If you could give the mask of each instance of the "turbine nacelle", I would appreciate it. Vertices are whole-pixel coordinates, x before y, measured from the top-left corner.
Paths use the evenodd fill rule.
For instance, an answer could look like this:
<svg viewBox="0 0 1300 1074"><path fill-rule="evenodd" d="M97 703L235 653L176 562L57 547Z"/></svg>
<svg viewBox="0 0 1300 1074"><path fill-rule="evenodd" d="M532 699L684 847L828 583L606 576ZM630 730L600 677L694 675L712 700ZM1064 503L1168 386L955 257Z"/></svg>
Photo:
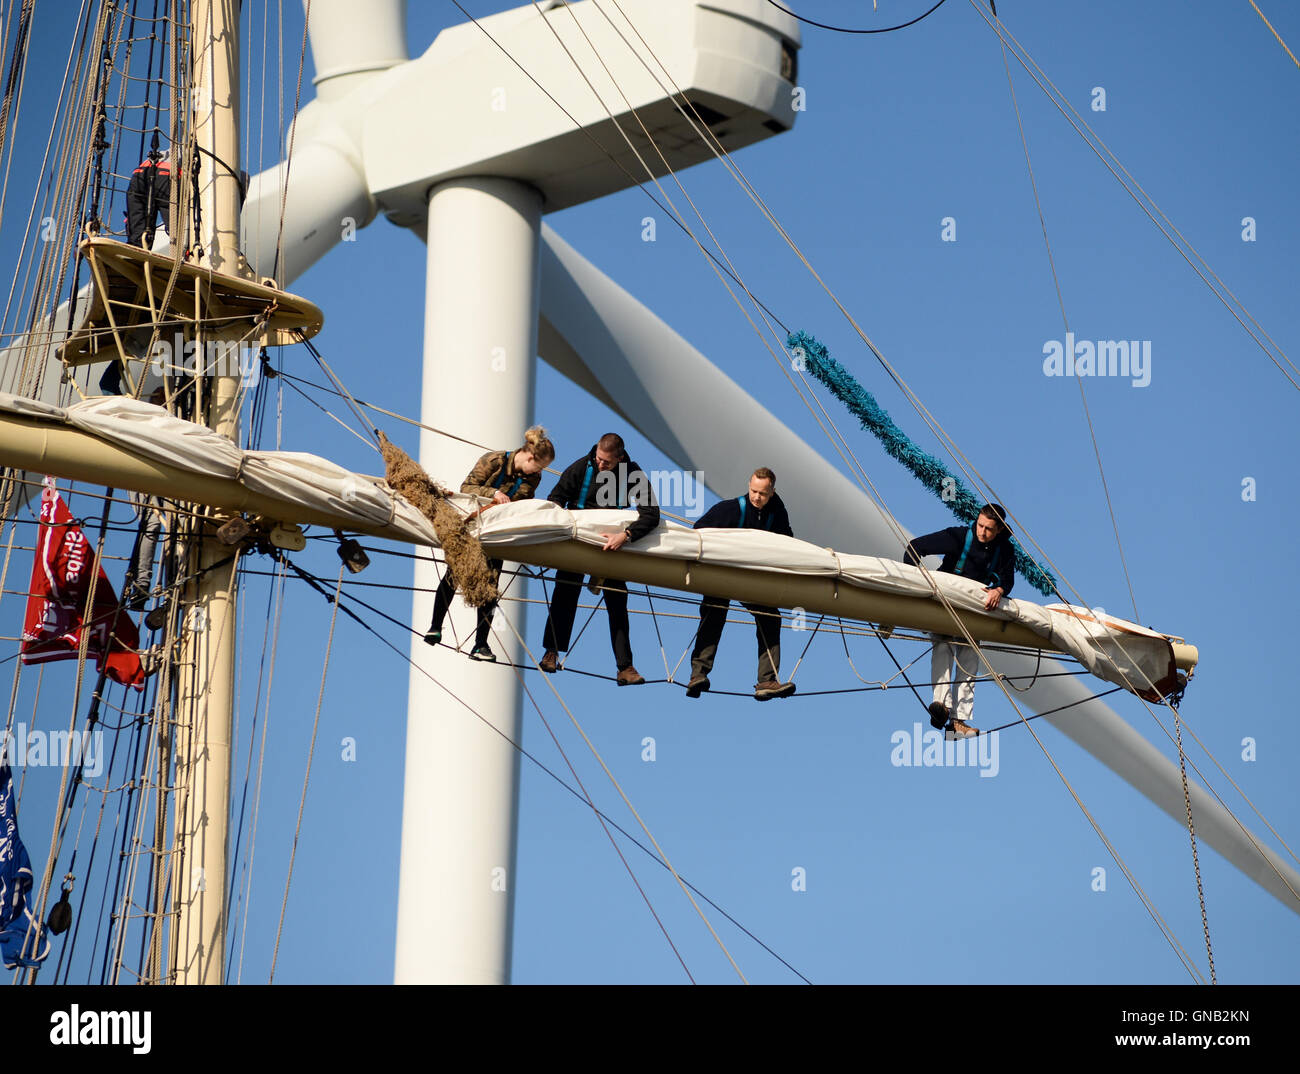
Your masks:
<svg viewBox="0 0 1300 1074"><path fill-rule="evenodd" d="M449 179L483 175L516 180L539 190L547 213L613 193L646 180L706 160L714 154L694 128L705 126L728 152L788 130L796 118L798 22L777 9L754 0L627 0L615 6L583 2L519 8L443 30L420 58L405 62L394 59L406 45L390 17L362 28L371 11L327 4L320 24L313 13L312 46L322 73L318 98L303 109L295 126L287 203L283 196L284 164L253 178L243 212L243 252L257 271L287 284L338 242L348 228L365 227L381 210L392 222L424 235L430 189ZM357 56L347 62L346 38L355 31L361 39ZM282 246L275 255L281 204L286 204Z"/></svg>
<svg viewBox="0 0 1300 1074"><path fill-rule="evenodd" d="M646 179L646 164L656 176L709 159L713 153L692 126L707 125L724 148L732 151L793 127L795 58L799 40L796 21L771 7L734 1L706 3L690 0L632 0L619 5L554 4L542 14L530 6L444 30L424 55L394 73L379 106L367 118L363 147L369 188L393 221L408 226L423 217L430 187L448 179L479 174L519 180L540 190L548 213L619 191ZM688 114L682 94L698 114Z"/></svg>

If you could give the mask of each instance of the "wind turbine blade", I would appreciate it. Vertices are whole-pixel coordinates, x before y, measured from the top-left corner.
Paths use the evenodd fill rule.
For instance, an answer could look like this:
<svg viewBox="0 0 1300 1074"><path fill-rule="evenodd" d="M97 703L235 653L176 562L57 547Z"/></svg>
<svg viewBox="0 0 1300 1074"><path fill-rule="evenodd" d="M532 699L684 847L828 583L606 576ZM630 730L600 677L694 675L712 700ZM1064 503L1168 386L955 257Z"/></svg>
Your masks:
<svg viewBox="0 0 1300 1074"><path fill-rule="evenodd" d="M799 537L849 552L890 557L901 556L902 543L878 505L645 306L589 262L544 224L542 228L540 357L616 411L664 453L689 469L702 470L707 487L724 496L743 488L755 465L769 465L779 474L780 488ZM1074 677L1042 678L1017 699L1035 713L1083 702L1047 720L1184 826L1186 822L1180 772L1174 764L1102 701L1087 701L1093 691ZM1200 786L1192 781L1191 796L1197 833L1222 855L1294 911L1300 914L1300 875L1241 826ZM1032 677L1037 662L1029 657L987 652L991 664L1002 674ZM1068 669L1046 659L1039 670L1044 674Z"/></svg>
<svg viewBox="0 0 1300 1074"><path fill-rule="evenodd" d="M406 16L406 0L371 0L359 5L355 0L311 0L308 30L315 74L313 81L318 101L334 100L349 93L359 79L353 77L386 69L409 59L405 32Z"/></svg>

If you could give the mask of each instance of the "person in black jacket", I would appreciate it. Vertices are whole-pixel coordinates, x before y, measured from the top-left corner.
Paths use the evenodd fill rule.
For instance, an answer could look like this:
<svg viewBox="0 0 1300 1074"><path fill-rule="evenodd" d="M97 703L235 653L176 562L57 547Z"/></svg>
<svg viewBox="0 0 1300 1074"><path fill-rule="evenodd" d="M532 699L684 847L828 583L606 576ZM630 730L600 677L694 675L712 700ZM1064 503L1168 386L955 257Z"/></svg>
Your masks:
<svg viewBox="0 0 1300 1074"><path fill-rule="evenodd" d="M127 190L127 242L133 246L152 247L157 219L161 215L165 226L169 206L171 170L169 161L156 147L134 171Z"/></svg>
<svg viewBox="0 0 1300 1074"><path fill-rule="evenodd" d="M909 543L904 560L920 567L923 555L943 555L940 572L952 573L978 581L986 586L985 609L992 610L1014 585L1015 555L1003 506L996 504L986 504L970 527L955 526L916 538ZM962 641L942 635L932 635L932 675L934 698L929 707L932 726L937 729L950 728L958 738L978 735L978 730L969 723L973 709L974 680L981 661L975 649ZM956 716L952 711L953 683L956 687Z"/></svg>
<svg viewBox="0 0 1300 1074"><path fill-rule="evenodd" d="M787 509L774 490L775 474L763 466L753 472L746 495L719 502L694 523L694 528L750 528L793 537ZM758 671L754 697L760 701L788 697L795 692L795 684L779 682L781 617L778 608L744 602L744 606L754 617L758 650ZM709 673L712 669L730 602L724 598L705 596L700 604L700 623L692 656L691 676L685 693L688 698L697 698L710 688Z"/></svg>
<svg viewBox="0 0 1300 1074"><path fill-rule="evenodd" d="M548 499L569 510L624 507L634 500L639 517L621 531L607 537L602 550L613 552L644 537L659 525L660 513L647 475L627 456L622 438L613 432L603 435L587 456L574 462L561 475ZM543 672L554 673L558 666L558 652L568 650L583 575L557 570L544 636L545 652L539 666ZM626 584L621 581L592 579L592 585L603 586L611 643L616 661L618 686L644 684L645 680L634 666L630 642Z"/></svg>

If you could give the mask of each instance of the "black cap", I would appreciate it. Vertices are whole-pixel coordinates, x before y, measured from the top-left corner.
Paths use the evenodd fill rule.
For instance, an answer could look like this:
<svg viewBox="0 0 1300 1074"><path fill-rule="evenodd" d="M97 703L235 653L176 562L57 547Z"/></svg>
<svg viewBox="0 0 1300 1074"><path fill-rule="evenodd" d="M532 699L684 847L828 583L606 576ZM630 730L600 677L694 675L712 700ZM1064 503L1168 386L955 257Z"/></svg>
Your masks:
<svg viewBox="0 0 1300 1074"><path fill-rule="evenodd" d="M1001 524L1007 534L1010 535L1012 532L1011 528L1007 522L1005 509L999 504L986 504L980 509L980 514L995 517Z"/></svg>

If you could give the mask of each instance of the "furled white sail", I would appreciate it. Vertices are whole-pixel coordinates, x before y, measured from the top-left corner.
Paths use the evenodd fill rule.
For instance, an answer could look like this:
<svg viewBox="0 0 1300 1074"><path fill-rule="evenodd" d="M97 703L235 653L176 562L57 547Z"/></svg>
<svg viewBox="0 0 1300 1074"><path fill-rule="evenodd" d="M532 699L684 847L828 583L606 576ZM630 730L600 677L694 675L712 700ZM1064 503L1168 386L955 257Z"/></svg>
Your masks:
<svg viewBox="0 0 1300 1074"><path fill-rule="evenodd" d="M547 501L524 501L493 507L474 522L486 551L501 558L599 573L609 568L628 580L841 616L960 635L951 608L976 638L996 639L1002 629L1008 642L1072 654L1095 676L1152 699L1171 691L1178 682L1178 664L1171 638L1139 625L1060 605L1046 606L1005 598L993 612L984 611L984 587L968 579L927 571L890 559L846 553L763 531L691 528L668 522L630 548L612 554L599 551L607 535L625 528L632 516L624 510L569 511ZM377 478L352 473L318 456L293 452L245 452L215 432L172 416L162 408L124 397L101 397L61 408L0 394L0 413L80 429L140 459L149 460L179 473L159 476L140 490L162 495L200 497L199 488L185 486L186 474L195 482L215 481L227 492L212 502L218 507L252 511L280 522L313 522L431 546L439 544L431 523ZM453 496L468 515L480 505L471 497ZM122 475L118 487L131 487L132 476Z"/></svg>

